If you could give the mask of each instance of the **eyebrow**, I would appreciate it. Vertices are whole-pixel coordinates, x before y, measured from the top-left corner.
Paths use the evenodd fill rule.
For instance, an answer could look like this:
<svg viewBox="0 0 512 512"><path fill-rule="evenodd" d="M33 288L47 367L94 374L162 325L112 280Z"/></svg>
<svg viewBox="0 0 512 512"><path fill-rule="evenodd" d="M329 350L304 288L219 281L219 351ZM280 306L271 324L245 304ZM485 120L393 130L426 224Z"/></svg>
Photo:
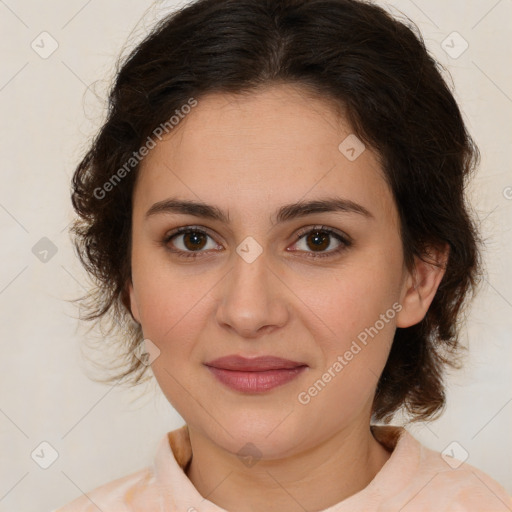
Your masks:
<svg viewBox="0 0 512 512"><path fill-rule="evenodd" d="M348 199L336 197L331 197L312 200L307 202L301 201L285 205L279 208L275 216L277 224L316 213L327 213L332 212L353 213L361 215L369 219L375 218L371 212L363 206ZM216 220L228 224L230 223L229 214L215 206L201 202L188 200L181 200L172 198L157 202L152 205L146 213L146 219L152 216L159 214L174 213L192 215L198 217Z"/></svg>

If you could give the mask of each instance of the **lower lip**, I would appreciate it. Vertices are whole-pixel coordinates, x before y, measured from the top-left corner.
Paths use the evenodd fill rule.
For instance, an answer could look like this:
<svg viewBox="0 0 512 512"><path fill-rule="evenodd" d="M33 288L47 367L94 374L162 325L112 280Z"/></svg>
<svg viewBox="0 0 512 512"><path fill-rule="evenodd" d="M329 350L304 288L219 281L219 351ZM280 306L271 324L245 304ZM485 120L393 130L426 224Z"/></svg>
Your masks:
<svg viewBox="0 0 512 512"><path fill-rule="evenodd" d="M307 367L303 366L287 369L282 369L263 371L239 371L229 370L208 366L208 368L219 381L234 390L247 393L257 393L264 392L285 384L298 377Z"/></svg>

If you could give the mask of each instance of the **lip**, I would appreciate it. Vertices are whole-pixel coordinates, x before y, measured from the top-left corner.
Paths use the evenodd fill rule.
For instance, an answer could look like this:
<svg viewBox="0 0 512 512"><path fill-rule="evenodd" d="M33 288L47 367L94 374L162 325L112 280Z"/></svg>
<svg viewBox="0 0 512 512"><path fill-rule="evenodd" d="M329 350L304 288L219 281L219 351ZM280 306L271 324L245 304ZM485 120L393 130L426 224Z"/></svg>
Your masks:
<svg viewBox="0 0 512 512"><path fill-rule="evenodd" d="M243 371L263 371L295 368L301 366L308 366L304 363L272 356L261 356L254 358L248 358L238 355L231 355L216 359L206 363L207 366L228 370Z"/></svg>
<svg viewBox="0 0 512 512"><path fill-rule="evenodd" d="M264 392L285 384L298 377L308 367L305 363L294 361L272 356L262 356L250 359L236 355L232 355L216 359L205 364L213 375L223 384L237 391L248 393L259 393Z"/></svg>

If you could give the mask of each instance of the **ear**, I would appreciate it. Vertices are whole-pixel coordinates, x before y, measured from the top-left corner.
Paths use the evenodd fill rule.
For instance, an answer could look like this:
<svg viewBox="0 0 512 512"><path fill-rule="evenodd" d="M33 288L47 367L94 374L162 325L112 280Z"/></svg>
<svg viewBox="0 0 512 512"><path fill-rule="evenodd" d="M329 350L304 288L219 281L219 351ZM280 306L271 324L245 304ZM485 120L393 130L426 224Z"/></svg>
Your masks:
<svg viewBox="0 0 512 512"><path fill-rule="evenodd" d="M134 290L132 281L130 279L123 290L122 295L122 302L126 308L131 314L132 318L138 323L140 324L140 315L138 306Z"/></svg>
<svg viewBox="0 0 512 512"><path fill-rule="evenodd" d="M444 275L449 255L450 248L449 244L444 244L446 245L439 249L430 248L424 258L433 263L426 262L415 256L415 265L412 272L408 272L401 293L401 297L400 304L403 306L397 316L396 327L408 327L419 323L424 318L437 291L439 285Z"/></svg>

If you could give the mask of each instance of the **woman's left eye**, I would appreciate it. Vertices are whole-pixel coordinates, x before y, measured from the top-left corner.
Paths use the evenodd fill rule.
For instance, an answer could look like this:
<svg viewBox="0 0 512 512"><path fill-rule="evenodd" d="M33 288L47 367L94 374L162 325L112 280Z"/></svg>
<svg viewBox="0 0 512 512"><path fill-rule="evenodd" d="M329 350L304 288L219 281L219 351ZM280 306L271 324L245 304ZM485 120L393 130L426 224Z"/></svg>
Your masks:
<svg viewBox="0 0 512 512"><path fill-rule="evenodd" d="M315 227L300 231L297 235L297 241L303 241L306 246L314 247L321 250L320 254L310 254L309 257L327 257L338 254L347 248L352 244L351 240L347 237L338 232L324 226L315 226ZM333 237L340 243L336 249L325 252L324 250L332 245L330 241ZM318 251L313 251L314 253Z"/></svg>
<svg viewBox="0 0 512 512"><path fill-rule="evenodd" d="M352 244L351 240L347 237L338 232L324 226L315 226L312 228L305 228L297 232L295 246L301 241L306 246L306 250L299 249L299 252L304 252L310 257L316 258L321 257L327 257L338 254L348 247ZM192 226L179 228L166 236L162 242L167 249L179 257L190 258L196 258L203 253L202 249L208 249L206 240L211 237L207 232L200 228ZM333 250L326 251L331 245L332 238L334 238L339 242L338 247ZM174 239L181 240L179 243L172 242L174 249L170 247L170 242ZM308 251L307 247L312 247L316 250ZM209 248L216 250L216 244L211 244L214 246Z"/></svg>

